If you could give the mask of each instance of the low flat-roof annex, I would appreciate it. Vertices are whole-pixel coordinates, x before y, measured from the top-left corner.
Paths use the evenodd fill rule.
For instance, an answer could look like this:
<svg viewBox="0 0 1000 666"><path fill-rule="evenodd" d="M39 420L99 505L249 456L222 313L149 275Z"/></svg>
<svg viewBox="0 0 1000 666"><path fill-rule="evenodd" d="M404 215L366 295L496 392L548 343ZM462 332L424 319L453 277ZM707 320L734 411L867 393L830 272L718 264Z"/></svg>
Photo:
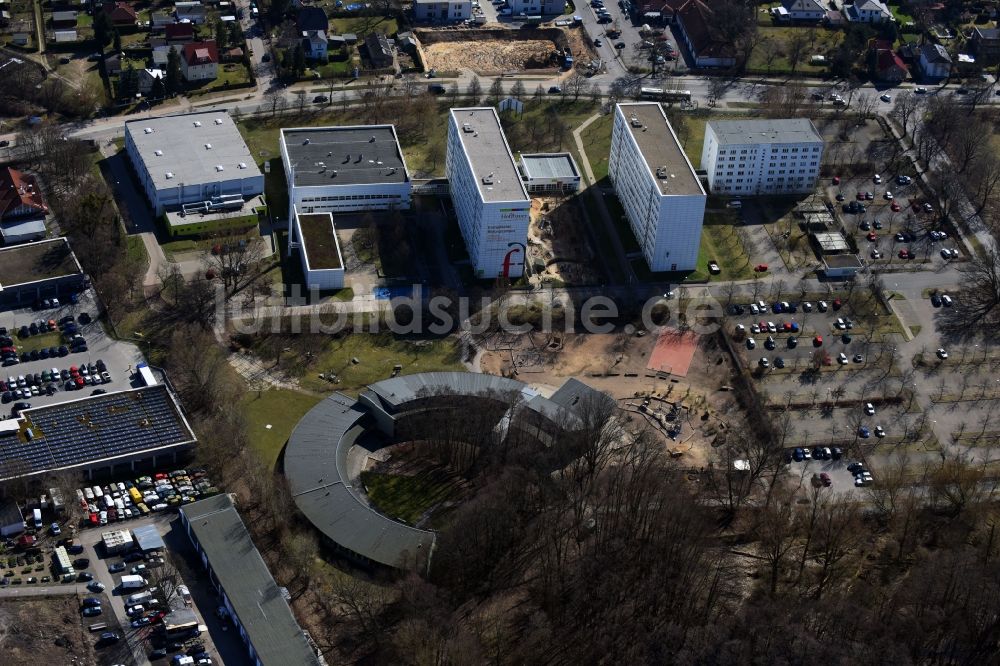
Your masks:
<svg viewBox="0 0 1000 666"><path fill-rule="evenodd" d="M63 276L81 274L82 270L65 238L54 239L0 249L0 290L20 285Z"/></svg>
<svg viewBox="0 0 1000 666"><path fill-rule="evenodd" d="M389 183L396 184L408 182L409 177L395 130L391 125L307 128L285 128L281 130L281 139L295 187L352 185Z"/></svg>
<svg viewBox="0 0 1000 666"><path fill-rule="evenodd" d="M297 218L301 232L303 246L305 251L310 270L339 269L343 267L341 252L331 213L312 213L310 214L298 214Z"/></svg>
<svg viewBox="0 0 1000 666"><path fill-rule="evenodd" d="M565 179L579 178L580 174L570 153L558 153L521 154L521 161L522 169L526 178Z"/></svg>

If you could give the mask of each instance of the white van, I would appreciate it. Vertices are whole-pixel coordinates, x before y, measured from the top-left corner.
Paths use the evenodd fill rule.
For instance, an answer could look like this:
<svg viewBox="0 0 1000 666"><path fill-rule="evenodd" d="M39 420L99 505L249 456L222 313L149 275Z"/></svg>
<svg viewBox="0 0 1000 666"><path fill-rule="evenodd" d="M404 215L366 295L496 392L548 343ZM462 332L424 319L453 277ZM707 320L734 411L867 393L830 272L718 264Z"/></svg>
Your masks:
<svg viewBox="0 0 1000 666"><path fill-rule="evenodd" d="M83 489L83 492L86 499L89 502L93 500L95 496L92 488L88 487Z"/></svg>
<svg viewBox="0 0 1000 666"><path fill-rule="evenodd" d="M138 589L146 586L146 581L143 577L136 575L124 575L121 579L121 589Z"/></svg>
<svg viewBox="0 0 1000 666"><path fill-rule="evenodd" d="M99 498L103 496L103 492L100 486L95 485L92 490L95 497Z"/></svg>
<svg viewBox="0 0 1000 666"><path fill-rule="evenodd" d="M33 527L36 529L40 529L42 526L42 518L40 509L33 509Z"/></svg>
<svg viewBox="0 0 1000 666"><path fill-rule="evenodd" d="M727 203L727 207L732 208L737 208L737 209L742 207L742 201L740 200L732 200Z"/></svg>
<svg viewBox="0 0 1000 666"><path fill-rule="evenodd" d="M152 599L152 594L147 591L130 595L126 599L127 603L130 605L146 604L148 602Z"/></svg>
<svg viewBox="0 0 1000 666"><path fill-rule="evenodd" d="M105 506L108 509L113 508L115 505L114 499L109 495L104 495L103 498Z"/></svg>
<svg viewBox="0 0 1000 666"><path fill-rule="evenodd" d="M120 498L114 500L114 505L118 512L123 512L125 507L124 506L124 501Z"/></svg>

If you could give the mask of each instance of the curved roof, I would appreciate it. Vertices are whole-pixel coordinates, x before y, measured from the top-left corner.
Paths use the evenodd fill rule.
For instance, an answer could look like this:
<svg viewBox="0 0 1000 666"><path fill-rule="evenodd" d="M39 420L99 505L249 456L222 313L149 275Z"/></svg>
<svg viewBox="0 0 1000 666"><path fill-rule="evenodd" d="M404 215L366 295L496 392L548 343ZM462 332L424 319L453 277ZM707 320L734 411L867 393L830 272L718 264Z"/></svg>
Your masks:
<svg viewBox="0 0 1000 666"><path fill-rule="evenodd" d="M344 548L372 561L391 567L409 567L429 557L435 542L435 532L412 527L382 514L369 505L362 490L352 486L353 477L351 449L381 408L386 416L403 411L408 403L434 397L499 395L516 392L521 394L525 406L554 422L566 423L565 416L575 416L573 406L584 392L599 393L584 384L570 379L550 400L522 382L492 375L460 372L428 372L392 378L370 385L363 395L369 404L335 393L319 403L299 421L289 438L284 457L284 467L294 501L306 518L326 537Z"/></svg>

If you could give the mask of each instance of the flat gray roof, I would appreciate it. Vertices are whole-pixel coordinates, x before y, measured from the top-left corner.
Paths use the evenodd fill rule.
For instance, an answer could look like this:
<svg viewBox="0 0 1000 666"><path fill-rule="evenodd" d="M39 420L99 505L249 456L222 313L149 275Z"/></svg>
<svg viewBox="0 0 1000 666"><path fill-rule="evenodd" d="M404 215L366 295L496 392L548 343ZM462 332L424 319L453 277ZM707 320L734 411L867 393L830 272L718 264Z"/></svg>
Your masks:
<svg viewBox="0 0 1000 666"><path fill-rule="evenodd" d="M388 183L396 184L407 182L409 178L393 125L373 125L369 126L356 126L282 129L281 135L294 177L294 186L348 185Z"/></svg>
<svg viewBox="0 0 1000 666"><path fill-rule="evenodd" d="M451 108L451 122L455 123L466 159L476 180L480 195L484 202L531 201L529 197L515 163L497 114L493 107Z"/></svg>
<svg viewBox="0 0 1000 666"><path fill-rule="evenodd" d="M622 114L631 133L634 138L655 182L663 195L690 195L705 194L691 164L683 150L659 103L647 102L647 103L618 104L618 112ZM657 175L661 168L663 176Z"/></svg>
<svg viewBox="0 0 1000 666"><path fill-rule="evenodd" d="M806 118L789 119L711 121L708 124L715 134L719 145L765 143L806 143L813 142L824 143L822 138L811 121Z"/></svg>
<svg viewBox="0 0 1000 666"><path fill-rule="evenodd" d="M570 153L562 153L538 154L521 155L521 162L525 176L529 178L564 179L579 178L579 172Z"/></svg>
<svg viewBox="0 0 1000 666"><path fill-rule="evenodd" d="M270 573L229 495L222 494L211 498L192 503L181 508L200 547L206 555L212 571L227 596L239 622L258 657L260 663L266 666L284 666L288 664L316 665L320 663L295 619L283 594Z"/></svg>
<svg viewBox="0 0 1000 666"><path fill-rule="evenodd" d="M165 548L164 541L157 530L155 525L145 525L133 529L132 532L136 542L142 551L161 550Z"/></svg>
<svg viewBox="0 0 1000 666"><path fill-rule="evenodd" d="M261 176L260 171L232 118L224 111L213 111L129 121L125 126L156 188L163 189L185 184L212 182Z"/></svg>
<svg viewBox="0 0 1000 666"><path fill-rule="evenodd" d="M839 232L817 232L814 236L821 249L825 253L829 253L846 252L850 250L850 246L844 236Z"/></svg>

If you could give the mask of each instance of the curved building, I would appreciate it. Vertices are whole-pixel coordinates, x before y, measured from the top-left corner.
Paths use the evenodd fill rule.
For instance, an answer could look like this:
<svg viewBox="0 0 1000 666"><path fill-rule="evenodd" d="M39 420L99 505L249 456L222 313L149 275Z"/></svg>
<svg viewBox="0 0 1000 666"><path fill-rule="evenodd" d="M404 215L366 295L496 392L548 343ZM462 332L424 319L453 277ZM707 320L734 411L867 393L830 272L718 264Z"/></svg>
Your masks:
<svg viewBox="0 0 1000 666"><path fill-rule="evenodd" d="M411 526L377 512L369 503L358 479L371 450L370 437L361 445L361 438L369 432L390 443L411 417L434 410L457 410L481 400L501 409L495 428L511 428L510 409L518 412L517 424L527 424L541 441L552 428L573 430L583 424L577 409L583 399L607 402L612 399L571 378L548 399L523 382L491 375L456 372L430 372L392 378L371 385L355 400L337 392L321 402L302 418L290 436L284 455L284 468L296 506L323 536L324 541L362 562L396 568L424 568L429 565L435 542L435 532Z"/></svg>

